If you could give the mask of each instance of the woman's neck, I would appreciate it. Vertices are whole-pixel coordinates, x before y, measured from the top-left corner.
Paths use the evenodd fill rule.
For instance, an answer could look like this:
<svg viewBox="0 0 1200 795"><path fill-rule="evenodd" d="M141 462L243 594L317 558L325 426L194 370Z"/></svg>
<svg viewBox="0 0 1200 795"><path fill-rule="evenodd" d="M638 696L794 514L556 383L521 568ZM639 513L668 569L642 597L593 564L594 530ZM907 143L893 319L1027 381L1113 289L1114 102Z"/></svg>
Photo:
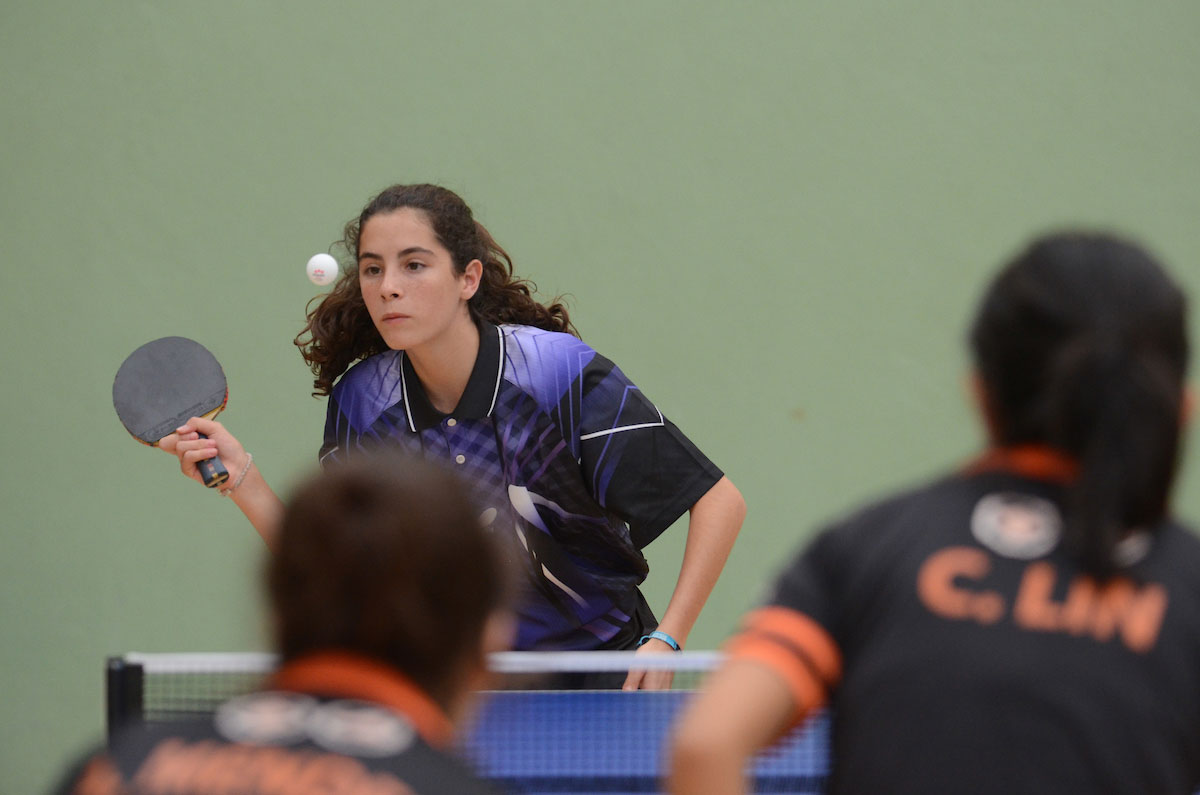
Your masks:
<svg viewBox="0 0 1200 795"><path fill-rule="evenodd" d="M443 334L423 346L406 351L429 399L434 408L445 414L451 413L458 404L466 388L478 354L480 342L479 330L465 309L463 315Z"/></svg>

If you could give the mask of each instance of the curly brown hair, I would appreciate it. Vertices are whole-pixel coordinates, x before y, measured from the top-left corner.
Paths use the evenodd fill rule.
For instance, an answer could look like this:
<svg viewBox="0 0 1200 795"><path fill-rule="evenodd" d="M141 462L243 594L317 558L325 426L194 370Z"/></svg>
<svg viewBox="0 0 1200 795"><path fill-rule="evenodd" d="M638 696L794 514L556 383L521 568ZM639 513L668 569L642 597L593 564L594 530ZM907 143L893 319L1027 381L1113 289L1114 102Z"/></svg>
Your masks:
<svg viewBox="0 0 1200 795"><path fill-rule="evenodd" d="M345 226L343 238L337 245L347 265L332 290L308 311L306 325L294 341L314 375L314 395L330 395L334 381L356 361L389 349L373 324L362 298L356 266L361 230L371 217L407 207L423 211L440 243L449 251L456 271L461 274L473 259L484 264L479 289L467 304L473 318L497 324L518 324L578 335L560 298L544 306L532 297L537 288L531 281L515 277L512 259L473 216L472 211L460 196L441 186L427 184L397 185L386 188L369 201L360 214Z"/></svg>

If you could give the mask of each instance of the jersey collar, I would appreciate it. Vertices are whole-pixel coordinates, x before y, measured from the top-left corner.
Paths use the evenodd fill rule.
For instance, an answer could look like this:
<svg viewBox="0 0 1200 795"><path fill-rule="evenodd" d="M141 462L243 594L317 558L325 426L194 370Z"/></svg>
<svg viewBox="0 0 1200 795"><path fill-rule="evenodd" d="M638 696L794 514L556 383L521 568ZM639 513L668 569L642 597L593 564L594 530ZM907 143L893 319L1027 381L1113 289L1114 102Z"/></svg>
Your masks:
<svg viewBox="0 0 1200 795"><path fill-rule="evenodd" d="M451 721L442 708L406 676L388 665L363 656L347 652L326 651L303 656L285 663L270 681L270 688L320 696L368 701L390 708L409 719L423 739L431 745L444 746L451 741L453 731Z"/></svg>
<svg viewBox="0 0 1200 795"><path fill-rule="evenodd" d="M485 321L478 321L480 344L476 359L464 393L451 415L443 414L433 407L408 357L401 352L401 385L409 429L414 433L437 425L448 416L466 419L479 419L491 416L496 403L503 370L505 341L502 329Z"/></svg>
<svg viewBox="0 0 1200 795"><path fill-rule="evenodd" d="M1066 454L1049 447L1038 445L1016 445L1018 446L992 448L966 466L966 473L970 475L1000 471L1027 477L1033 479L1061 483L1069 483L1077 477L1079 469L1078 461Z"/></svg>

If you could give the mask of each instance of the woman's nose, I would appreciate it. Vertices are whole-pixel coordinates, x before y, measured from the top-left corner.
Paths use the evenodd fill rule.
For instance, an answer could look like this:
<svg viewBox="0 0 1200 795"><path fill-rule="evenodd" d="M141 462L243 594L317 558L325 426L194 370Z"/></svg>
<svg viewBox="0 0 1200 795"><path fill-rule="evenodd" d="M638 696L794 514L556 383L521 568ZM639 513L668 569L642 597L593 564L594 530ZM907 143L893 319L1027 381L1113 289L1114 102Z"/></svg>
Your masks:
<svg viewBox="0 0 1200 795"><path fill-rule="evenodd" d="M402 279L399 270L389 268L385 270L383 278L381 282L381 292L385 298L398 297L403 295Z"/></svg>

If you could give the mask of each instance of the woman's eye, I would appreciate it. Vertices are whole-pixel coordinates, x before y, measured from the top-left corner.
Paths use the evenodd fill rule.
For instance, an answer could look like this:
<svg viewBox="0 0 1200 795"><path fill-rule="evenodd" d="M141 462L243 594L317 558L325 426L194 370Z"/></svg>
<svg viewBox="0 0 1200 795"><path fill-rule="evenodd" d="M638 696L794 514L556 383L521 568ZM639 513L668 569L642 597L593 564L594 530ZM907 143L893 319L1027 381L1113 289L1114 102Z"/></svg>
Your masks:
<svg viewBox="0 0 1200 795"><path fill-rule="evenodd" d="M406 268L410 270L419 270L425 267L425 264L419 261L410 261L406 264Z"/></svg>
<svg viewBox="0 0 1200 795"><path fill-rule="evenodd" d="M378 274L381 272L381 268L376 265L366 265L361 268L360 273L363 276L373 276Z"/></svg>

